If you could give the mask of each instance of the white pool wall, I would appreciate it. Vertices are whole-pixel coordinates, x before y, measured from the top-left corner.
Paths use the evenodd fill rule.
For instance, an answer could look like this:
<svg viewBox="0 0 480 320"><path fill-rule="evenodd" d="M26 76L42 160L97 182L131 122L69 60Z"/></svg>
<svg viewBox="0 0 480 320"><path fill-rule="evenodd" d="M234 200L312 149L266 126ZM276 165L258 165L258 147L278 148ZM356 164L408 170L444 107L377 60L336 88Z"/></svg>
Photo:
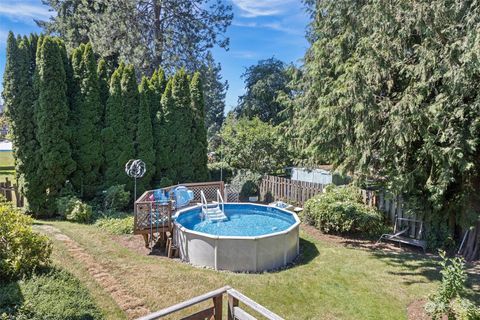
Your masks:
<svg viewBox="0 0 480 320"><path fill-rule="evenodd" d="M217 270L228 270L236 272L259 272L281 268L293 261L299 255L299 229L300 221L298 217L295 213L279 208L274 209L293 215L295 222L291 227L283 231L265 235L249 237L247 236L217 236L191 230L176 222L175 223L176 228L174 233L175 241L179 249L180 258L184 261L194 265L208 267ZM245 203L234 203L243 205L256 206L264 206L264 205ZM190 208L185 210L180 211L177 216L192 209L194 208Z"/></svg>

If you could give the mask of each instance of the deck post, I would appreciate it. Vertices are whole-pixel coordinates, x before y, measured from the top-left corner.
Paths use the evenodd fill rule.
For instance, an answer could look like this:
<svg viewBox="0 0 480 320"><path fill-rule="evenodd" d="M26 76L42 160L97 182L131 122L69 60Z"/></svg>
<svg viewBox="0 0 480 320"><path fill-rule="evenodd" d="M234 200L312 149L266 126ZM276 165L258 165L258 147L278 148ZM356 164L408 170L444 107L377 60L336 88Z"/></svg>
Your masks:
<svg viewBox="0 0 480 320"><path fill-rule="evenodd" d="M228 320L235 320L234 313L234 308L239 306L239 300L236 298L227 293L228 301Z"/></svg>
<svg viewBox="0 0 480 320"><path fill-rule="evenodd" d="M222 320L223 299L223 294L221 294L213 298L214 310L214 320Z"/></svg>

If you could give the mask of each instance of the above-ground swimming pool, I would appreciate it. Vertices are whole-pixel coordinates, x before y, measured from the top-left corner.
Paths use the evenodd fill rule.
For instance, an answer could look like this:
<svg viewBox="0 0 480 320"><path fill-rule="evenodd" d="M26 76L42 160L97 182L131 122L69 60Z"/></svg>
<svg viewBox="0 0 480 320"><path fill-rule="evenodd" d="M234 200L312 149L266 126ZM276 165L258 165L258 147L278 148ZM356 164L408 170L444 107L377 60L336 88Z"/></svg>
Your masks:
<svg viewBox="0 0 480 320"><path fill-rule="evenodd" d="M182 260L198 266L204 266L220 270L226 270L242 272L259 272L283 267L295 259L299 252L299 226L300 222L296 214L283 209L262 205L246 203L225 203L224 208L227 219L223 221L213 222L203 217L201 206L180 210L175 219L175 239Z"/></svg>

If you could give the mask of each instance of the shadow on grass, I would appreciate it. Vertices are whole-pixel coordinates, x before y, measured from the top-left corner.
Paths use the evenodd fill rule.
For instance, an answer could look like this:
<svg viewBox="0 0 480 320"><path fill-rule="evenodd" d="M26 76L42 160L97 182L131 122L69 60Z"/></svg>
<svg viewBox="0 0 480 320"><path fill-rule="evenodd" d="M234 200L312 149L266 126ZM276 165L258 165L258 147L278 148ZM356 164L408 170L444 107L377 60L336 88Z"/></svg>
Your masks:
<svg viewBox="0 0 480 320"><path fill-rule="evenodd" d="M4 313L8 316L14 316L16 312L17 308L21 307L24 302L24 298L19 285L18 281L6 282L0 282L0 316Z"/></svg>
<svg viewBox="0 0 480 320"><path fill-rule="evenodd" d="M295 265L304 265L309 263L316 258L319 254L319 252L315 244L312 242L303 238L300 238L300 254L296 261Z"/></svg>

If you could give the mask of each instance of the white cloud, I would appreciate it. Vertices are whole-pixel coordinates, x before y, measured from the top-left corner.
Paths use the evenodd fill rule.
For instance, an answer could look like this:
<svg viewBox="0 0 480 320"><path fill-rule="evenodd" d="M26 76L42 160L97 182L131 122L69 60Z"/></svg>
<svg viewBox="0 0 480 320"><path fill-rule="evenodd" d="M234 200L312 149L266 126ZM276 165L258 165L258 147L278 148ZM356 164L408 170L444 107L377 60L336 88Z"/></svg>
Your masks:
<svg viewBox="0 0 480 320"><path fill-rule="evenodd" d="M256 52L250 51L243 51L239 50L241 51L232 51L232 56L237 57L235 58L250 59L255 59L259 56L258 55Z"/></svg>
<svg viewBox="0 0 480 320"><path fill-rule="evenodd" d="M273 30L290 34L301 35L303 35L304 31L303 28L299 27L300 28L289 27L285 26L285 23L279 22L273 22L263 23L251 22L235 21L231 24L238 27L257 28L264 28Z"/></svg>
<svg viewBox="0 0 480 320"><path fill-rule="evenodd" d="M270 16L279 15L287 11L289 5L299 0L232 0L233 2L241 11L240 15L246 17Z"/></svg>
<svg viewBox="0 0 480 320"><path fill-rule="evenodd" d="M28 20L33 21L33 19L45 20L55 14L49 11L48 7L41 4L37 5L31 4L8 4L2 3L0 6L0 15L5 16L11 19L16 20Z"/></svg>

